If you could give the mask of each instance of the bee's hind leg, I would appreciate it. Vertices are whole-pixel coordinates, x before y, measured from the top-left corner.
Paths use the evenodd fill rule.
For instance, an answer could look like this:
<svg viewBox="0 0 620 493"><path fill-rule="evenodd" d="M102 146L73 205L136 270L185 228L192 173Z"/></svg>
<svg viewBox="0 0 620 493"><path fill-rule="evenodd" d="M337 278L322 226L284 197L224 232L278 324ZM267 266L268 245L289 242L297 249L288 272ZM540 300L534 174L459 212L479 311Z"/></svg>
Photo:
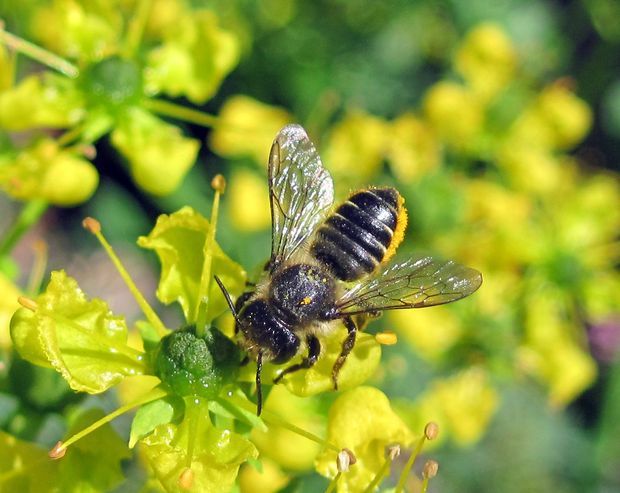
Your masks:
<svg viewBox="0 0 620 493"><path fill-rule="evenodd" d="M274 384L278 384L285 375L292 373L301 369L307 369L313 366L317 361L321 351L321 346L319 340L313 335L308 335L306 341L308 349L308 356L303 359L301 363L293 365L283 370L274 380Z"/></svg>
<svg viewBox="0 0 620 493"><path fill-rule="evenodd" d="M332 371L332 378L334 385L334 390L338 390L338 375L347 358L355 344L357 330L358 330L356 325L352 318L347 316L342 319L344 324L348 331L347 337L343 342L341 352L333 366Z"/></svg>

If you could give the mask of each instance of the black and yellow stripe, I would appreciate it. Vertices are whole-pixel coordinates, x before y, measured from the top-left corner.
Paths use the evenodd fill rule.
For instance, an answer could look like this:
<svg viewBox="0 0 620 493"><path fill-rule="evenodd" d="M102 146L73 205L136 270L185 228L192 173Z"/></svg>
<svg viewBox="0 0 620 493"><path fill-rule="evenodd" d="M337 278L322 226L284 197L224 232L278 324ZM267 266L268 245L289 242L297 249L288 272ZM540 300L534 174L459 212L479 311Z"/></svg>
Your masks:
<svg viewBox="0 0 620 493"><path fill-rule="evenodd" d="M356 192L331 215L318 230L315 240L311 247L312 255L331 270L338 279L345 281L353 281L373 272L379 265L393 255L403 236L407 218L402 198L395 188L372 188Z"/></svg>

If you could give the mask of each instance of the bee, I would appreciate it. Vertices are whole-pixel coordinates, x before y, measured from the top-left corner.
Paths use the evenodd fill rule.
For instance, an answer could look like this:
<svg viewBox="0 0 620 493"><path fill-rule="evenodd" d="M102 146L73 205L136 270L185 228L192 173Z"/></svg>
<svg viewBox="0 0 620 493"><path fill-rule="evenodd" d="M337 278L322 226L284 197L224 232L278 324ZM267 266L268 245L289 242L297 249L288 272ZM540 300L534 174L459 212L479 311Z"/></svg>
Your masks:
<svg viewBox="0 0 620 493"><path fill-rule="evenodd" d="M412 258L388 264L403 238L407 220L403 196L393 187L371 187L354 192L346 201L333 210L334 189L332 179L303 128L295 124L284 127L276 136L269 155L268 178L272 225L271 255L261 278L251 292L243 293L234 305L220 279L216 279L236 320L235 330L241 347L256 362L257 414L262 412L261 374L263 362L282 364L292 360L304 346L308 352L301 362L285 368L273 382L277 383L290 373L313 366L321 355L320 338L342 322L348 331L332 370L333 389L338 389L338 375L355 343L360 316L374 316L385 310L417 308L449 303L467 296L478 289L482 281L481 272L451 261L439 261L430 257Z"/></svg>

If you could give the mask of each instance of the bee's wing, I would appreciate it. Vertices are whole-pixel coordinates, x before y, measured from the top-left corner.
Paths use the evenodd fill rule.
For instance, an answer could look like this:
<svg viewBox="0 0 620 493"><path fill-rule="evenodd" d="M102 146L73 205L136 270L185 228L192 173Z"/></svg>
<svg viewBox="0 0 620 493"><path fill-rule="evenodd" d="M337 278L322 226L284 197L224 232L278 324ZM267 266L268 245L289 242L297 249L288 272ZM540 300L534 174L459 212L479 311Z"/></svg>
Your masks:
<svg viewBox="0 0 620 493"><path fill-rule="evenodd" d="M333 184L330 174L323 168L319 155L303 128L298 125L287 125L278 133L271 148L268 172L272 222L272 249L270 267L271 272L292 254L314 231L333 202Z"/></svg>
<svg viewBox="0 0 620 493"><path fill-rule="evenodd" d="M453 261L439 261L429 257L423 257L394 264L346 292L337 302L338 315L351 315L369 312L393 309L417 308L444 304L466 297L478 289L482 281L482 274L474 269L459 264Z"/></svg>

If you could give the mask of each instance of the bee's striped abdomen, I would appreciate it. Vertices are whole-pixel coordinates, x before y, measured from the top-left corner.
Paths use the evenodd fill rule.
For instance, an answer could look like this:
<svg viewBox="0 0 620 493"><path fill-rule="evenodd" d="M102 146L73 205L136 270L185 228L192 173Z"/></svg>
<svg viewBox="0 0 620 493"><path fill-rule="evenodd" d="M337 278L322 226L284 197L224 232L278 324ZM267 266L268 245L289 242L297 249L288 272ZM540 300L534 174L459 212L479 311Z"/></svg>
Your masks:
<svg viewBox="0 0 620 493"><path fill-rule="evenodd" d="M311 247L312 255L331 270L338 279L345 281L354 281L374 271L378 265L385 261L393 254L396 247L401 241L406 223L406 212L403 206L403 199L394 188L373 188L356 192L331 215L318 230L315 240Z"/></svg>

